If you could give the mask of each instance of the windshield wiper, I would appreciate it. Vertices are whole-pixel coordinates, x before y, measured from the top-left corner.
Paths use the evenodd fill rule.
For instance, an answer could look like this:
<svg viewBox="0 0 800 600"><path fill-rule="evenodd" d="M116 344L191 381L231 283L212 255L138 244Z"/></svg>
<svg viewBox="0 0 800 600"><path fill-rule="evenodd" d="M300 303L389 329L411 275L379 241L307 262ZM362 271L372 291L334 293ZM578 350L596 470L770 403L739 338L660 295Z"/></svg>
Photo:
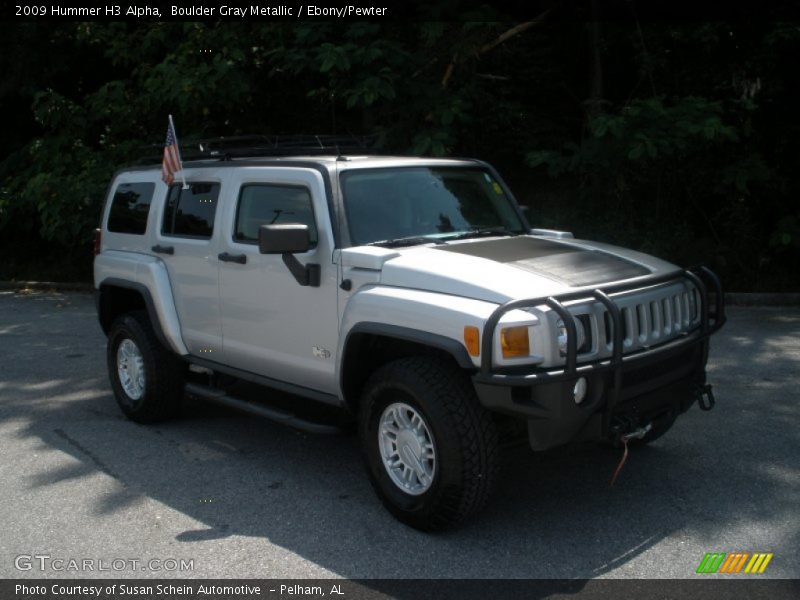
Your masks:
<svg viewBox="0 0 800 600"><path fill-rule="evenodd" d="M445 238L424 236L412 236L388 239L371 242L365 245L372 246L399 247L410 246L428 243L433 243L439 245L443 244L449 241L474 238L498 236L516 236L521 235L517 232L510 231L502 227L493 227L489 228L476 228L449 236Z"/></svg>
<svg viewBox="0 0 800 600"><path fill-rule="evenodd" d="M372 246L399 247L418 245L426 243L443 244L444 242L437 238L432 238L425 236L407 236L409 237L404 237L382 240L371 242L365 245Z"/></svg>
<svg viewBox="0 0 800 600"><path fill-rule="evenodd" d="M465 232L446 238L448 241L483 237L502 236L516 236L521 235L517 232L510 231L502 227L494 227L490 228L475 228Z"/></svg>

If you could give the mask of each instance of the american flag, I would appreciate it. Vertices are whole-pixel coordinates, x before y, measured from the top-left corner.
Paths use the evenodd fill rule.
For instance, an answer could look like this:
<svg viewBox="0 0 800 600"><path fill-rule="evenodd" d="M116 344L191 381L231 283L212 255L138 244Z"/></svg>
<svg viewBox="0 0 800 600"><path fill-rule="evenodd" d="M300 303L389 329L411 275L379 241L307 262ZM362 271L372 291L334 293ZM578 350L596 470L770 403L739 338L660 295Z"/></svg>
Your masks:
<svg viewBox="0 0 800 600"><path fill-rule="evenodd" d="M164 150L162 165L162 180L168 185L173 184L175 172L181 171L182 167L177 140L171 118L168 127Z"/></svg>

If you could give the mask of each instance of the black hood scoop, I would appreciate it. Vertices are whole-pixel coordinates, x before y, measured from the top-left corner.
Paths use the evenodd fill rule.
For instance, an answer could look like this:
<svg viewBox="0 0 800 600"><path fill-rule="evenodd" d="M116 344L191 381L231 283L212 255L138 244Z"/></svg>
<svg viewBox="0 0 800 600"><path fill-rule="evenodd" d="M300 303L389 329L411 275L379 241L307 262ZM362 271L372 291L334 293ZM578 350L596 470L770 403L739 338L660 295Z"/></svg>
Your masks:
<svg viewBox="0 0 800 600"><path fill-rule="evenodd" d="M575 287L580 287L600 284L642 276L651 274L650 270L638 264L602 251L584 249L558 242L536 238L520 236L493 240L480 240L436 246L437 250L459 253L495 261L538 274L566 282Z"/></svg>

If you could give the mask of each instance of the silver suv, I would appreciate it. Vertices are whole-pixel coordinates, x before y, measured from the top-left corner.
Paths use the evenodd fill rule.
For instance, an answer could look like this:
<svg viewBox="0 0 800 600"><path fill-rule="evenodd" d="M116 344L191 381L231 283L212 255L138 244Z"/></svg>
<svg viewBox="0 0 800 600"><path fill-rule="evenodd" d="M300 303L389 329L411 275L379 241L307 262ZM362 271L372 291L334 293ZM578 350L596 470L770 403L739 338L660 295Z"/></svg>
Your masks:
<svg viewBox="0 0 800 600"><path fill-rule="evenodd" d="M535 451L579 440L644 444L662 435L695 401L708 410L714 401L705 374L710 335L724 324L723 296L718 279L707 268L685 270L642 253L574 238L570 233L532 228L506 185L492 167L480 161L406 157L332 156L209 158L185 163L186 184L164 185L159 165L121 170L111 183L96 243L94 273L99 320L108 338L107 364L115 398L126 416L142 424L175 416L186 396L206 398L311 431L331 431L331 422L311 419L309 407L327 406L358 427L369 476L384 505L401 521L426 531L454 525L483 506L495 479L499 437L524 434ZM294 393L292 404L277 407L264 392L257 401L236 394L236 382Z"/></svg>

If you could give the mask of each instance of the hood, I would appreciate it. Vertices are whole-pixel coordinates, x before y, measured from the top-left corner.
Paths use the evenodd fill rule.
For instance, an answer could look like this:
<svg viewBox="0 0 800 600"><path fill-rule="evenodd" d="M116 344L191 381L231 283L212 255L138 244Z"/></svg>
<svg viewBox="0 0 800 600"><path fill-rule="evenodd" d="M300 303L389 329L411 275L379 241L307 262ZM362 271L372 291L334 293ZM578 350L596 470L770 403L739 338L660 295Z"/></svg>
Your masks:
<svg viewBox="0 0 800 600"><path fill-rule="evenodd" d="M562 293L573 289L646 278L663 274L676 269L674 265L644 254L608 245L580 240L558 240L535 236L523 236L459 241L443 244L399 249L354 248L345 251L345 263L364 268L366 259L372 268L381 270L380 281L385 285L418 289L501 303L516 299ZM363 249L369 253L362 258L359 253Z"/></svg>

